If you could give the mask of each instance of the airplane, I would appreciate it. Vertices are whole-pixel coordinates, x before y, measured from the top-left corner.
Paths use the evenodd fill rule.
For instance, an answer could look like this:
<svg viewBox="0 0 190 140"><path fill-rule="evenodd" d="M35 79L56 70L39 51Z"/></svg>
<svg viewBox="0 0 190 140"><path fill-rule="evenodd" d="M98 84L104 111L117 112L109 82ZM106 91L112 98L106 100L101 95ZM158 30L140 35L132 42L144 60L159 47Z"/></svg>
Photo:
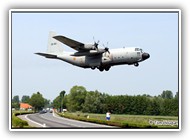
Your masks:
<svg viewBox="0 0 190 140"><path fill-rule="evenodd" d="M99 41L95 42L95 40L93 44L85 44L61 35L56 35L56 33L52 31L50 31L48 41L48 46L47 51L46 53L42 53L40 52L35 54L51 59L58 59L69 63L76 66L84 68L90 68L93 70L97 68L100 71L109 71L109 69L113 66L126 64L131 65L133 65L137 67L139 66L139 62L141 62L149 58L151 56L147 53L145 52L140 48L136 47L124 48L126 47L114 49L109 49L108 47L100 48L98 47L99 43ZM75 50L77 51L75 52L65 52L61 46L61 42L62 43L70 47Z"/></svg>

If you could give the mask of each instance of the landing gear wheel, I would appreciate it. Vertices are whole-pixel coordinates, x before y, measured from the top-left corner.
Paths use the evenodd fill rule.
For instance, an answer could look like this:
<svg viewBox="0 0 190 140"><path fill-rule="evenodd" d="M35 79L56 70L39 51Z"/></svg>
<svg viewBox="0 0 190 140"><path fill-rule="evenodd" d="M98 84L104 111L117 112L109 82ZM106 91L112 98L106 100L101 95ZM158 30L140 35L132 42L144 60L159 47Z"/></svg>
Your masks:
<svg viewBox="0 0 190 140"><path fill-rule="evenodd" d="M99 67L99 69L101 72L105 69L103 67Z"/></svg>
<svg viewBox="0 0 190 140"><path fill-rule="evenodd" d="M109 71L110 67L110 66L106 67L105 66L105 71Z"/></svg>
<svg viewBox="0 0 190 140"><path fill-rule="evenodd" d="M97 67L94 66L90 68L92 69L93 70Z"/></svg>
<svg viewBox="0 0 190 140"><path fill-rule="evenodd" d="M134 63L134 66L138 67L140 65L138 63Z"/></svg>

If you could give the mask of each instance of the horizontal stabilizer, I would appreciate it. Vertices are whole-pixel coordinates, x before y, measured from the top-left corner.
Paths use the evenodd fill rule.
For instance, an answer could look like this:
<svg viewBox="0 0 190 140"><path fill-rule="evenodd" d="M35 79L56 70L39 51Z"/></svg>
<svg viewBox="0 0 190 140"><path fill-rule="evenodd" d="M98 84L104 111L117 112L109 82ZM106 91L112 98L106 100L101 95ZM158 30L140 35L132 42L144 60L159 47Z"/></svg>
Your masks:
<svg viewBox="0 0 190 140"><path fill-rule="evenodd" d="M46 57L47 58L57 58L57 55L55 55L44 53L35 53L35 54Z"/></svg>

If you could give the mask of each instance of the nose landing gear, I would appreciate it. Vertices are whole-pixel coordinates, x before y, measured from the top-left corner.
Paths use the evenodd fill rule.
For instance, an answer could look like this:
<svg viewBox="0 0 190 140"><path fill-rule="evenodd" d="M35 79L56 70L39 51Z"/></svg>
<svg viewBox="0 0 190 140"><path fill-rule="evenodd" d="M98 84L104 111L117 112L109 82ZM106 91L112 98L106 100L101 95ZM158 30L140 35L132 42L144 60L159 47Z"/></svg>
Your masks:
<svg viewBox="0 0 190 140"><path fill-rule="evenodd" d="M139 65L139 63L134 63L134 66L138 67Z"/></svg>

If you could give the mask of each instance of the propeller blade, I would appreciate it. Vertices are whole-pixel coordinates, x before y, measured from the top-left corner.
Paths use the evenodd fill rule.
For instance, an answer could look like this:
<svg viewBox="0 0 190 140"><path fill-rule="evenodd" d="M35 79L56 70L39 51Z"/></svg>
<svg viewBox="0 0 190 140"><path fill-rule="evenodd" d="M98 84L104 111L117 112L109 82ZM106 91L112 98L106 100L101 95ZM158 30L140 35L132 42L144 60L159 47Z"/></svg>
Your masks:
<svg viewBox="0 0 190 140"><path fill-rule="evenodd" d="M96 43L94 36L93 37L94 43L93 47L94 46L96 50L98 50L98 46L100 41L98 40Z"/></svg>
<svg viewBox="0 0 190 140"><path fill-rule="evenodd" d="M110 54L108 46L107 48L106 46L104 50Z"/></svg>

